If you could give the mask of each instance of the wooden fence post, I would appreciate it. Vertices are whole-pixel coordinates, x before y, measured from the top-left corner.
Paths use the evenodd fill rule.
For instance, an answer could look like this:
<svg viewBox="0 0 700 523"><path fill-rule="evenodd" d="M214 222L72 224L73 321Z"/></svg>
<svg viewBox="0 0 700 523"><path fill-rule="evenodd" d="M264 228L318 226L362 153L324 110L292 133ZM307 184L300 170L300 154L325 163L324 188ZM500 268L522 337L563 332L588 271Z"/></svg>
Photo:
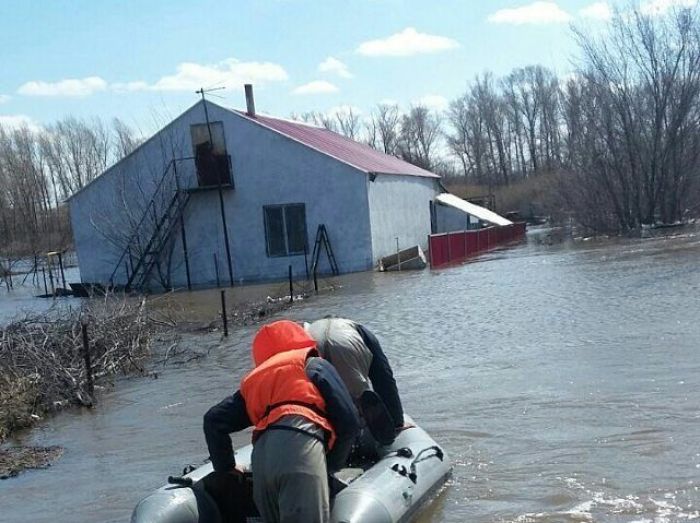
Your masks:
<svg viewBox="0 0 700 523"><path fill-rule="evenodd" d="M86 322L81 324L83 347L83 354L86 373L87 391L90 397L90 401L94 402L94 384L92 372L91 358L90 351L87 326Z"/></svg>

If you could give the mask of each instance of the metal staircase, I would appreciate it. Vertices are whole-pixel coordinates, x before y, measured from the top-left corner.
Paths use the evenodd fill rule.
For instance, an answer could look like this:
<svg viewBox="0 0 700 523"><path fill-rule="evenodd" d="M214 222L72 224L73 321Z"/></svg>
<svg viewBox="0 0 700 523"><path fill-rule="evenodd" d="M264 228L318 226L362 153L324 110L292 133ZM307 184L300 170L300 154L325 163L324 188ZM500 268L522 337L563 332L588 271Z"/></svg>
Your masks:
<svg viewBox="0 0 700 523"><path fill-rule="evenodd" d="M118 286L124 290L141 289L147 285L152 270L160 260L161 255L168 241L190 198L191 192L181 188L177 172L177 159L173 159L168 164L139 222L134 228L120 257L109 279L110 285L115 287L115 279L120 272L126 276L126 283Z"/></svg>

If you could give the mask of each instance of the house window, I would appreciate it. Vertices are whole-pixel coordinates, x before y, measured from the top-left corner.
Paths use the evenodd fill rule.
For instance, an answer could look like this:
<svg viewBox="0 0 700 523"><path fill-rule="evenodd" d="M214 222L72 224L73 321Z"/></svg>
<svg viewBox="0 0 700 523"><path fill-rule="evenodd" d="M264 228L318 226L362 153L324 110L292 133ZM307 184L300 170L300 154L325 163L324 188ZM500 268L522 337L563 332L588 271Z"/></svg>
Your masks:
<svg viewBox="0 0 700 523"><path fill-rule="evenodd" d="M263 206L267 251L268 257L278 257L304 254L307 244L307 237L305 211L305 204L286 204L284 205Z"/></svg>
<svg viewBox="0 0 700 523"><path fill-rule="evenodd" d="M191 136L199 186L204 187L216 186L220 183L224 185L231 184L230 162L226 149L223 126L222 122L212 122L208 124L196 124L191 126Z"/></svg>

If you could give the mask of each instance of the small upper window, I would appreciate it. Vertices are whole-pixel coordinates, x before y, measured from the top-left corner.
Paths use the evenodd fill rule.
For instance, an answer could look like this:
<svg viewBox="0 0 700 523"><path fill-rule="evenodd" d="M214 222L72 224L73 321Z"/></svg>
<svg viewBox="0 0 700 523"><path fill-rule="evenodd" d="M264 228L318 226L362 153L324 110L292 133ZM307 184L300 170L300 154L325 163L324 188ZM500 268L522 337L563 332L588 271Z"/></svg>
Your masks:
<svg viewBox="0 0 700 523"><path fill-rule="evenodd" d="M305 212L305 204L287 204L283 205L263 206L265 227L267 251L268 256L275 257L304 254L307 248L307 236Z"/></svg>
<svg viewBox="0 0 700 523"><path fill-rule="evenodd" d="M225 185L231 184L230 167L229 157L226 150L224 135L224 130L222 122L213 122L209 123L191 125L191 136L197 171L199 187L214 186L220 183Z"/></svg>

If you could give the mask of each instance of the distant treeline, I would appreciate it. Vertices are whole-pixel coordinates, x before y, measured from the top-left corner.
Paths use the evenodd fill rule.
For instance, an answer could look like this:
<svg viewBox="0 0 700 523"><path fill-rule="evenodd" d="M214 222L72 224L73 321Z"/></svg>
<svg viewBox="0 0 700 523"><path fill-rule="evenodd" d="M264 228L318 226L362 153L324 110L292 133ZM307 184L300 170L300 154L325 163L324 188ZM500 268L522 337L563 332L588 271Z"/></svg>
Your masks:
<svg viewBox="0 0 700 523"><path fill-rule="evenodd" d="M665 16L650 16L634 10L618 12L605 30L597 34L572 29L580 51L576 71L564 78L539 65L520 68L499 79L487 73L476 77L463 95L451 101L447 110L439 111L418 105L403 113L397 106L381 104L365 119L350 108L331 115L309 112L296 117L322 125L443 175L449 185L476 186L477 190L503 192L503 186L515 185L535 187L540 194L546 184L547 211L570 217L593 232L627 232L646 224L675 222L696 215L700 209L699 177L700 135L700 26L697 9L678 9ZM522 194L531 195L534 190L522 190Z"/></svg>
<svg viewBox="0 0 700 523"><path fill-rule="evenodd" d="M83 120L67 117L47 127L38 129L24 127L11 129L0 126L0 254L8 257L29 255L52 249L66 248L70 243L70 227L66 209L62 204L68 197L94 179L109 165L130 152L137 146L138 140L132 130L116 118L108 125L99 119Z"/></svg>
<svg viewBox="0 0 700 523"><path fill-rule="evenodd" d="M571 30L580 50L575 71L564 78L539 65L520 68L499 79L488 73L476 76L465 92L442 110L416 104L404 111L396 105L380 104L367 117L349 108L329 115L315 112L293 116L331 129L444 176L447 184L461 185L466 193L477 191L510 195L514 206L537 203L538 212L572 220L592 232L629 232L647 224L674 222L696 216L700 210L700 20L697 8L672 10L665 16L646 15L635 9L617 13L605 29L598 32ZM139 144L133 132L120 121L81 120L68 117L42 129L0 129L0 253L19 251L32 253L70 242L69 224L62 202Z"/></svg>

